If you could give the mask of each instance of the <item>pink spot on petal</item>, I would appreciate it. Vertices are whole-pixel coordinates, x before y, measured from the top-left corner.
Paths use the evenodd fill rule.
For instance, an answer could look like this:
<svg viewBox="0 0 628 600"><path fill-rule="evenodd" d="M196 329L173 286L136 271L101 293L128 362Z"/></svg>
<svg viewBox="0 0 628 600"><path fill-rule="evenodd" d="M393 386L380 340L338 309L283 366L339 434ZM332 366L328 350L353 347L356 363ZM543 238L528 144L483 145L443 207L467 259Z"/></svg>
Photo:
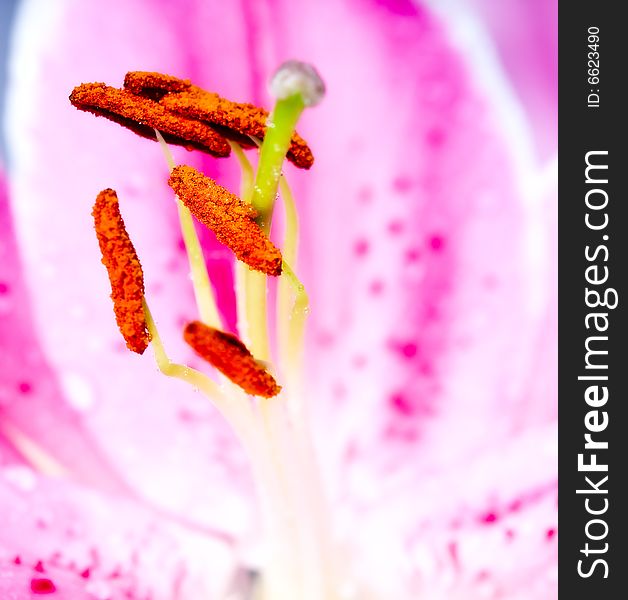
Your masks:
<svg viewBox="0 0 628 600"><path fill-rule="evenodd" d="M418 346L415 342L409 341L391 341L389 345L392 351L399 354L406 359L411 359L415 357L418 352Z"/></svg>
<svg viewBox="0 0 628 600"><path fill-rule="evenodd" d="M489 290L493 290L498 287L498 282L499 284L497 277L496 277L492 275L487 275L483 280L483 284L485 288Z"/></svg>
<svg viewBox="0 0 628 600"><path fill-rule="evenodd" d="M457 542L450 542L448 545L448 552L450 556L452 563L457 566L459 565L459 556L458 547L456 543Z"/></svg>
<svg viewBox="0 0 628 600"><path fill-rule="evenodd" d="M44 568L42 560L38 561L34 567L34 570L40 573L42 573L44 572Z"/></svg>
<svg viewBox="0 0 628 600"><path fill-rule="evenodd" d="M370 293L374 296L378 296L383 292L384 286L383 282L378 280L375 280L370 284L369 289Z"/></svg>
<svg viewBox="0 0 628 600"><path fill-rule="evenodd" d="M190 423L192 423L198 420L196 415L192 412L184 408L179 411L178 414L179 419L183 422Z"/></svg>
<svg viewBox="0 0 628 600"><path fill-rule="evenodd" d="M434 252L438 252L442 250L444 246L445 242L444 238L439 235L434 235L429 238L429 246Z"/></svg>
<svg viewBox="0 0 628 600"><path fill-rule="evenodd" d="M390 397L389 401L392 408L400 414L404 416L412 416L415 412L415 408L411 402L404 395L400 394L395 394Z"/></svg>
<svg viewBox="0 0 628 600"><path fill-rule="evenodd" d="M398 424L392 424L385 430L384 434L387 438L392 439L398 442L412 444L418 439L418 433L412 428L405 427Z"/></svg>
<svg viewBox="0 0 628 600"><path fill-rule="evenodd" d="M401 221L393 221L389 223L388 227L388 231L393 235L398 235L403 232L404 227L404 223Z"/></svg>
<svg viewBox="0 0 628 600"><path fill-rule="evenodd" d="M522 509L523 503L521 499L516 499L518 500L514 500L508 507L509 512L517 512Z"/></svg>
<svg viewBox="0 0 628 600"><path fill-rule="evenodd" d="M485 523L490 524L494 523L498 520L498 516L493 512L488 512L490 513L486 513L482 518L482 521Z"/></svg>
<svg viewBox="0 0 628 600"><path fill-rule="evenodd" d="M334 334L328 331L322 331L317 337L317 342L319 346L323 347L327 347L332 346L335 340Z"/></svg>
<svg viewBox="0 0 628 600"><path fill-rule="evenodd" d="M425 307L424 314L426 320L430 321L434 321L438 320L440 316L438 308L434 305L427 305L429 306Z"/></svg>
<svg viewBox="0 0 628 600"><path fill-rule="evenodd" d="M369 249L369 241L361 239L363 240L357 240L354 246L354 250L355 254L359 257L364 257L368 253Z"/></svg>
<svg viewBox="0 0 628 600"><path fill-rule="evenodd" d="M428 144L431 148L436 149L440 148L445 143L446 135L442 129L437 128L433 128L427 132L426 136L426 140Z"/></svg>
<svg viewBox="0 0 628 600"><path fill-rule="evenodd" d="M416 249L410 249L406 252L405 259L406 257L406 262L410 263L414 263L418 261L420 258L420 252Z"/></svg>
<svg viewBox="0 0 628 600"><path fill-rule="evenodd" d="M398 176L393 182L393 186L394 190L400 193L405 193L411 190L413 186L413 182L409 177L403 176Z"/></svg>
<svg viewBox="0 0 628 600"><path fill-rule="evenodd" d="M51 556L48 562L52 563L53 565L57 565L62 564L62 556L61 552L57 551L55 551ZM75 563L69 563L72 565Z"/></svg>
<svg viewBox="0 0 628 600"><path fill-rule="evenodd" d="M45 578L33 578L30 583L31 590L34 594L41 595L54 593L57 590L52 580Z"/></svg>
<svg viewBox="0 0 628 600"><path fill-rule="evenodd" d="M365 187L360 189L357 196L359 203L364 204L368 204L372 201L373 197L373 190L369 187Z"/></svg>
<svg viewBox="0 0 628 600"><path fill-rule="evenodd" d="M355 368L360 369L364 367L367 363L367 358L361 355L357 355L359 356L355 356L353 360L353 364Z"/></svg>
<svg viewBox="0 0 628 600"><path fill-rule="evenodd" d="M32 389L31 385L27 382L21 382L18 384L18 388L21 394L28 394L30 393Z"/></svg>
<svg viewBox="0 0 628 600"><path fill-rule="evenodd" d="M408 358L412 358L417 355L418 348L415 343L405 343L400 347L400 351L404 357Z"/></svg>
<svg viewBox="0 0 628 600"><path fill-rule="evenodd" d="M549 528L546 532L546 539L549 540L553 539L556 535L557 532L555 528Z"/></svg>
<svg viewBox="0 0 628 600"><path fill-rule="evenodd" d="M347 389L344 383L340 382L336 382L333 386L332 392L334 396L338 399L342 399L346 397L347 393Z"/></svg>
<svg viewBox="0 0 628 600"><path fill-rule="evenodd" d="M432 377L434 374L434 368L431 363L427 362L423 361L419 367L419 371L423 376L428 377Z"/></svg>
<svg viewBox="0 0 628 600"><path fill-rule="evenodd" d="M4 282L0 282L0 295L4 295L8 293L10 288L9 289L9 285Z"/></svg>
<svg viewBox="0 0 628 600"><path fill-rule="evenodd" d="M408 0L378 0L378 4L393 13L402 16L414 16L419 14L419 10L415 3Z"/></svg>

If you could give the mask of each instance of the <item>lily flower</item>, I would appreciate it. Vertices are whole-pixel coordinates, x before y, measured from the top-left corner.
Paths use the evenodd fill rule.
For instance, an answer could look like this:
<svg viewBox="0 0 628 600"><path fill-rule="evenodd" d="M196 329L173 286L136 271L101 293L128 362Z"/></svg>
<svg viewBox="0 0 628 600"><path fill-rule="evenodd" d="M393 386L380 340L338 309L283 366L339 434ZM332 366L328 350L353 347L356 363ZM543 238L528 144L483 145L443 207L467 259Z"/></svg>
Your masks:
<svg viewBox="0 0 628 600"><path fill-rule="evenodd" d="M23 1L14 31L6 119L9 154L0 192L0 515L0 597L19 599L40 595L63 599L245 600L269 591L264 581L291 581L292 599L551 599L556 597L556 327L554 277L555 142L544 127L555 122L551 73L552 37L520 1L509 0L522 40L543 39L550 49L533 56L512 41L510 14L492 14L489 2L426 4L401 0L223 2L109 1L105 3ZM310 170L283 166L300 218L297 273L310 297L299 371L292 363L297 346L278 365L248 331L256 364L308 410L301 430L285 428L291 414L269 411L266 434L231 412L245 394L221 405L227 419L199 392L159 373L150 353L130 354L116 326L91 212L98 191L115 188L129 236L141 261L151 329L171 359L210 374L202 358L203 330L167 164L159 146L108 122L75 111L66 98L78 83L100 81L118 87L129 70L169 73L228 99L273 109L266 83L278 64L295 57L317 66L328 90L321 104L305 112L297 128L315 155ZM241 332L242 303L235 299L240 276L231 251L204 228L197 227L225 342ZM238 195L243 173L235 157L221 158L171 146L174 158ZM303 510L268 525L268 504L283 501L257 492L284 486ZM296 543L280 545L269 568L267 533L279 530ZM281 304L267 328L279 334L291 305ZM263 600L284 600L279 584ZM334 584L319 594L320 577ZM290 222L277 213L278 228ZM314 460L306 446L311 434Z"/></svg>

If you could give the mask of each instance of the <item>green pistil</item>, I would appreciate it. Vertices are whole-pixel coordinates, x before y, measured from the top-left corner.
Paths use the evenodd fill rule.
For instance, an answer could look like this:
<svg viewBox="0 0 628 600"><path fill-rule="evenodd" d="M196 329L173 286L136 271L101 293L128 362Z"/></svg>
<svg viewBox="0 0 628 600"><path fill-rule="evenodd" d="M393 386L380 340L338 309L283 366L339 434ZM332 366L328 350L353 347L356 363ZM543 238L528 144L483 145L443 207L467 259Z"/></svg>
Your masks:
<svg viewBox="0 0 628 600"><path fill-rule="evenodd" d="M305 106L302 95L298 93L277 101L268 123L264 141L261 148L259 163L253 191L252 204L258 213L257 222L267 234L269 231L283 163L290 146L292 136L298 120Z"/></svg>

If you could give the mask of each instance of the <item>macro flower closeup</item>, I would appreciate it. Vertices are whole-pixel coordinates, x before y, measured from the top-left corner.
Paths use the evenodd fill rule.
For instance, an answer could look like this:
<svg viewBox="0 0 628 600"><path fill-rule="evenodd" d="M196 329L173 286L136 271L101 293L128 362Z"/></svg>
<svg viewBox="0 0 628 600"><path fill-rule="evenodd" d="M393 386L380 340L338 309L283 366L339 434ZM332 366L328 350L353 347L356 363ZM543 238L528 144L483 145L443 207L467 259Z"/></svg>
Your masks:
<svg viewBox="0 0 628 600"><path fill-rule="evenodd" d="M316 66L327 91L319 104L305 109L297 127L315 157L311 168L283 167L300 219L297 273L310 297L298 381L282 379L282 365L267 361L278 382L308 407L300 442L311 434L317 466L283 474L296 495L322 489L321 514L305 511L287 527L329 533L329 552L318 562L302 552L315 577L319 562L339 583L332 596L301 589L293 600L551 600L557 597L556 334L556 1L416 0L224 1L109 0L105 2L20 0L12 23L3 96L4 155L0 178L0 597L9 600L46 596L67 600L261 600L267 553L255 447L246 447L203 393L159 372L150 348L142 355L129 352L117 328L91 212L100 190L114 189L144 272L146 298L170 358L214 376L182 336L199 317L167 162L160 146L113 123L76 110L67 98L78 84L97 81L120 87L128 71L164 72L231 99L273 110L267 83L279 65L293 58ZM239 335L238 276L232 251L201 225L197 229L225 332ZM176 165L189 165L239 195L242 173L235 153L223 159L171 145ZM269 437L288 463L283 437L270 427ZM284 305L268 324L279 331ZM252 147L246 154L255 165L258 152ZM272 284L269 299L281 296Z"/></svg>

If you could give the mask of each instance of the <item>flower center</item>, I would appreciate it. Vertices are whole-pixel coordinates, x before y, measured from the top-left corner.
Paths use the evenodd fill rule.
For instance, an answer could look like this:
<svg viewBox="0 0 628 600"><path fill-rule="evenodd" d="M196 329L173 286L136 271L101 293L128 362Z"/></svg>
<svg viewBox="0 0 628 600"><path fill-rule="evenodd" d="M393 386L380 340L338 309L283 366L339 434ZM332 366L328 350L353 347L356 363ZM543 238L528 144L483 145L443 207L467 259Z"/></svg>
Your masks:
<svg viewBox="0 0 628 600"><path fill-rule="evenodd" d="M220 373L215 378L169 359L144 294L144 275L120 214L117 196L111 189L99 193L94 210L96 230L110 280L117 322L129 348L141 354L150 342L158 365L163 374L183 380L206 394L237 434L249 457L265 519L267 553L257 597L266 600L332 600L340 597L323 492L311 448L299 378L302 341L309 299L296 274L299 213L281 168L286 158L299 168L309 169L313 163L312 152L294 128L305 107L317 104L324 94L324 84L312 67L292 60L281 67L273 77L270 88L277 101L271 114L253 105L232 102L181 79L157 73L128 72L122 90L99 83L83 84L73 90L69 100L78 108L112 120L145 137L160 141L170 167L169 184L175 193L199 314L184 327L184 340ZM213 231L218 241L231 249L236 257L236 297L240 338L224 332L194 224L193 217ZM191 166L175 166L166 144L176 144L221 158L234 153L242 170L240 198ZM269 239L278 190L285 210L283 242L279 247ZM273 330L269 327L267 277L278 277ZM243 151L260 146L256 173Z"/></svg>

